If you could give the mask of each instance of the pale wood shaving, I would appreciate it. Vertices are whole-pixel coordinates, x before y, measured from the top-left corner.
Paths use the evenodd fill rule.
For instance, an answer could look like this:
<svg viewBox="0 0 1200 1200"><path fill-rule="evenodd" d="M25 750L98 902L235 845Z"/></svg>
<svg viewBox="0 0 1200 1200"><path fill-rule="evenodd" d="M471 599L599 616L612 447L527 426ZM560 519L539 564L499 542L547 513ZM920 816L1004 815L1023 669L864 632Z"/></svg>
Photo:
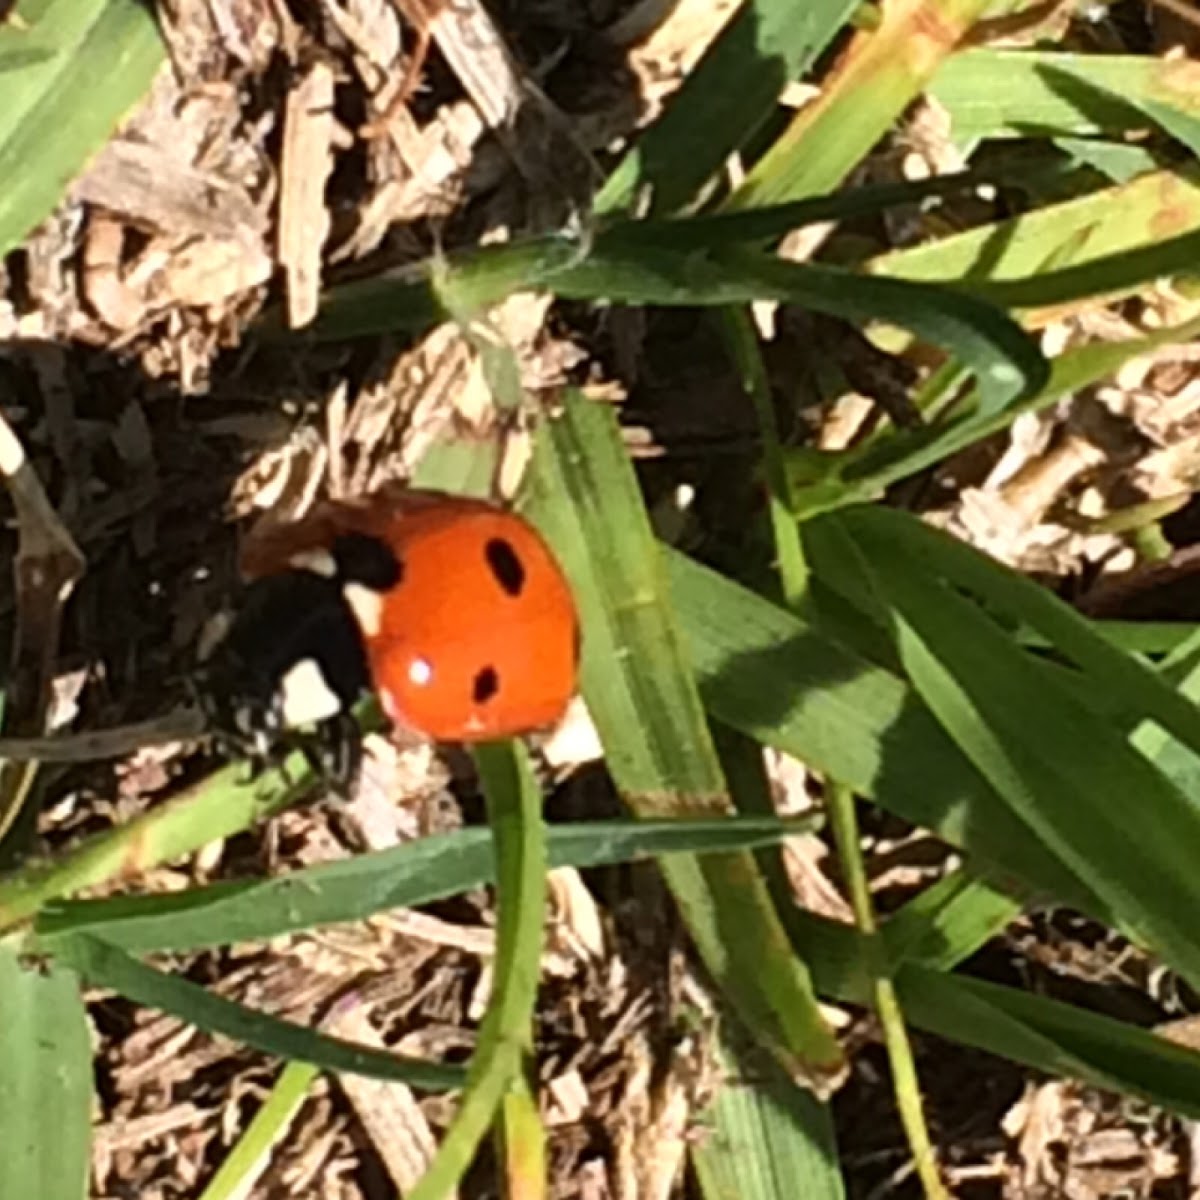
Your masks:
<svg viewBox="0 0 1200 1200"><path fill-rule="evenodd" d="M325 187L333 165L332 144L335 124L333 112L334 74L327 64L316 61L290 90L286 106L281 171L278 256L285 272L288 321L292 329L306 326L317 313L321 280L322 251L329 229L329 217L325 204Z"/></svg>
<svg viewBox="0 0 1200 1200"><path fill-rule="evenodd" d="M433 1133L411 1090L405 1085L341 1073L338 1077L340 1087L350 1102L365 1132L375 1148L389 1176L401 1195L407 1194L430 1164L438 1146ZM366 1009L361 1004L345 1008L327 1022L327 1032L378 1049L385 1049L384 1041L371 1023Z"/></svg>

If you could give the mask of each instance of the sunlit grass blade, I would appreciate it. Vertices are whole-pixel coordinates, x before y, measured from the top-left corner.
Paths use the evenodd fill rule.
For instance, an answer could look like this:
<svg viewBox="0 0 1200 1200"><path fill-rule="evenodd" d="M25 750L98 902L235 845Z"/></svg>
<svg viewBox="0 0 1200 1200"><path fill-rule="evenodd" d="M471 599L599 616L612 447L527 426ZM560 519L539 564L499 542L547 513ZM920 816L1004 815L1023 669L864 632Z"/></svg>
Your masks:
<svg viewBox="0 0 1200 1200"><path fill-rule="evenodd" d="M278 1057L306 1062L330 1070L361 1074L405 1083L415 1088L438 1091L462 1087L466 1073L460 1068L395 1055L325 1035L231 1001L186 980L144 964L121 949L89 935L73 934L45 940L46 949L92 984L107 987L141 1005L172 1014L206 1032L220 1034Z"/></svg>
<svg viewBox="0 0 1200 1200"><path fill-rule="evenodd" d="M1086 685L1111 694L1114 705L1126 708L1131 722L1141 718L1153 720L1200 755L1200 710L1147 665L1118 648L1094 631L1089 622L1050 592L958 540L905 513L881 507L846 509L837 519L853 539L861 535L888 541L905 560L909 571L948 582L984 601L991 612L1005 616L1013 625L1034 629L1062 656L1084 673ZM819 534L821 525L809 526L810 534Z"/></svg>
<svg viewBox="0 0 1200 1200"><path fill-rule="evenodd" d="M897 967L908 959L930 968L950 970L1004 930L1023 910L1017 899L974 877L963 867L944 876L905 904L885 922L882 932L889 961Z"/></svg>
<svg viewBox="0 0 1200 1200"><path fill-rule="evenodd" d="M725 168L729 158L769 116L785 84L806 72L857 6L843 0L747 0L673 95L664 114L642 135L609 178L595 202L596 213L610 213L644 197L656 213L673 212L690 202L701 188Z"/></svg>
<svg viewBox="0 0 1200 1200"><path fill-rule="evenodd" d="M1129 744L1124 731L1104 721L993 622L989 614L940 580L920 571L891 538L856 521L851 532L876 583L876 600L889 611L898 650L914 686L962 750L992 784L998 796L1047 848L1105 900L1117 923L1134 940L1151 946L1187 977L1200 980L1200 945L1189 915L1194 892L1195 846L1200 845L1200 809ZM1143 815L1133 836L1125 807L1135 801Z"/></svg>
<svg viewBox="0 0 1200 1200"><path fill-rule="evenodd" d="M882 255L868 265L872 272L900 278L942 281L1010 308L1030 309L1029 320L1040 321L1065 313L1062 306L1117 295L1155 279L1183 272L1194 258L1200 235L1200 187L1194 172L1158 171L1116 186L922 245Z"/></svg>
<svg viewBox="0 0 1200 1200"><path fill-rule="evenodd" d="M48 900L120 877L134 875L155 865L195 851L219 838L234 835L293 801L312 786L311 772L299 753L286 762L287 777L274 771L251 781L243 764L227 767L164 806L154 808L126 824L91 837L72 850L46 861L33 861L0 880L0 931L28 922Z"/></svg>
<svg viewBox="0 0 1200 1200"><path fill-rule="evenodd" d="M92 1050L78 978L63 967L41 963L21 963L11 948L0 948L0 1197L35 1197L39 1200L86 1200L91 1132Z"/></svg>
<svg viewBox="0 0 1200 1200"><path fill-rule="evenodd" d="M934 831L1032 892L1060 897L1103 919L1107 906L1050 852L996 795L902 679L839 644L833 637L682 555L668 551L667 560L673 596L706 708L718 719L768 745L784 750L911 822Z"/></svg>
<svg viewBox="0 0 1200 1200"><path fill-rule="evenodd" d="M59 202L69 182L109 137L120 120L147 90L165 55L152 10L137 0L22 0L0 25L0 164L0 256L6 253ZM86 102L81 103L80 89L86 89Z"/></svg>
<svg viewBox="0 0 1200 1200"><path fill-rule="evenodd" d="M886 0L877 27L859 32L823 86L822 94L801 110L785 133L776 139L731 197L729 208L756 207L833 190L881 139L924 88L943 59L988 6L985 0Z"/></svg>
<svg viewBox="0 0 1200 1200"><path fill-rule="evenodd" d="M263 940L324 925L361 920L386 910L429 903L495 882L495 857L489 828L470 828L424 838L387 850L299 870L282 876L250 881L227 881L174 893L59 902L42 911L34 928L39 937L87 932L135 953L194 950L226 944ZM789 834L811 827L811 822L755 818L730 818L704 821L686 820L595 822L547 828L547 865L585 868L674 853L713 853L776 844Z"/></svg>
<svg viewBox="0 0 1200 1200"><path fill-rule="evenodd" d="M524 1077L518 1075L505 1095L501 1107L498 1142L502 1157L506 1200L542 1200L548 1193L546 1132L542 1124L537 1099Z"/></svg>
<svg viewBox="0 0 1200 1200"><path fill-rule="evenodd" d="M722 1078L714 1100L701 1119L706 1135L697 1141L690 1155L703 1200L843 1200L845 1194L829 1108L801 1089L795 1088L773 1063L753 1054L738 1058L735 1048L727 1040L721 1047L717 1062Z"/></svg>
<svg viewBox="0 0 1200 1200"><path fill-rule="evenodd" d="M931 95L950 112L953 136L964 143L983 138L1069 135L1077 137L1131 133L1146 128L1147 105L1161 105L1193 120L1200 119L1193 62L1150 55L1089 54L1032 50L998 50L980 47L955 54L942 64L930 88Z"/></svg>
<svg viewBox="0 0 1200 1200"><path fill-rule="evenodd" d="M251 1194L251 1188L267 1166L273 1146L284 1134L307 1097L310 1088L319 1073L317 1068L308 1063L292 1061L285 1065L267 1097L205 1188L198 1200L241 1200Z"/></svg>
<svg viewBox="0 0 1200 1200"><path fill-rule="evenodd" d="M541 816L541 793L531 773L526 753L513 742L478 746L474 754L487 797L490 822L496 839L498 924L493 989L480 1029L459 1108L428 1169L409 1194L409 1200L440 1200L455 1192L506 1095L516 1084L532 1046L532 1022L539 978L545 899L545 855Z"/></svg>
<svg viewBox="0 0 1200 1200"><path fill-rule="evenodd" d="M585 631L581 685L605 747L609 768L626 802L641 816L710 816L729 812L729 798L675 620L662 563L613 414L571 394L564 418L549 426L535 456L531 508L572 580ZM702 859L679 854L661 865L703 960L732 1005L753 1032L794 1075L809 1075L819 1087L841 1071L841 1051L819 1013L804 967L792 953L752 856L736 853Z"/></svg>

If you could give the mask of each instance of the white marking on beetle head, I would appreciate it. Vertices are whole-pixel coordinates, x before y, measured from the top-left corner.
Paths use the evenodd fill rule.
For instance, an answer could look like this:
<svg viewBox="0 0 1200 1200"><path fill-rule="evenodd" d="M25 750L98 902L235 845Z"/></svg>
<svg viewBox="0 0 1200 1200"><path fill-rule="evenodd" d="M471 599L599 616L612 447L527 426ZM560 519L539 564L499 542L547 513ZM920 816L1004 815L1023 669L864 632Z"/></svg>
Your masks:
<svg viewBox="0 0 1200 1200"><path fill-rule="evenodd" d="M407 674L410 682L419 687L424 687L432 681L434 674L433 665L425 658L414 658L409 665Z"/></svg>
<svg viewBox="0 0 1200 1200"><path fill-rule="evenodd" d="M279 707L285 727L290 728L312 724L337 715L342 709L341 701L328 685L317 663L312 659L306 658L295 663L279 681Z"/></svg>
<svg viewBox="0 0 1200 1200"><path fill-rule="evenodd" d="M359 583L351 582L343 585L343 595L364 635L368 637L376 637L381 629L384 598L382 593Z"/></svg>
<svg viewBox="0 0 1200 1200"><path fill-rule="evenodd" d="M288 564L292 569L308 571L325 578L334 578L337 572L337 564L335 558L329 551L319 547L311 547L294 553L288 560Z"/></svg>

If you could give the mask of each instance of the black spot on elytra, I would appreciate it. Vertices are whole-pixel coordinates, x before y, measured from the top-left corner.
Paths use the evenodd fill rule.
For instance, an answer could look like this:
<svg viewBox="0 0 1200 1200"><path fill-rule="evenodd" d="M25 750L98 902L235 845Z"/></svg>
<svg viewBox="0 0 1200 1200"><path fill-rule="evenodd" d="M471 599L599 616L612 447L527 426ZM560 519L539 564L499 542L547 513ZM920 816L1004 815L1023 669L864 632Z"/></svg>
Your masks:
<svg viewBox="0 0 1200 1200"><path fill-rule="evenodd" d="M344 533L335 539L332 549L340 580L364 585L374 591L383 592L395 587L403 577L403 563L389 545L379 538L360 533Z"/></svg>
<svg viewBox="0 0 1200 1200"><path fill-rule="evenodd" d="M519 596L523 590L526 576L525 569L516 551L510 542L502 538L490 538L486 544L485 557L494 576L504 592L513 597Z"/></svg>
<svg viewBox="0 0 1200 1200"><path fill-rule="evenodd" d="M475 704L485 704L499 692L499 677L494 667L488 666L478 671L474 677L472 695Z"/></svg>

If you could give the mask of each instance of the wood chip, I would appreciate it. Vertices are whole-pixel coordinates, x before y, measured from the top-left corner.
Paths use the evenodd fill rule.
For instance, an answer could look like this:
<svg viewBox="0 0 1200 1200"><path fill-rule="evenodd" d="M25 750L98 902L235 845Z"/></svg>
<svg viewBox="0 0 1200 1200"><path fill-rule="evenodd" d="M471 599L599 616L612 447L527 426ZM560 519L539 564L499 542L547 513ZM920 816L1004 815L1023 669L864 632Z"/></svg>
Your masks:
<svg viewBox="0 0 1200 1200"><path fill-rule="evenodd" d="M288 322L293 329L305 326L315 317L319 303L322 251L331 223L325 203L325 187L333 166L332 148L335 129L333 110L334 77L330 66L317 61L293 87L287 98L281 171L278 256L285 272Z"/></svg>
<svg viewBox="0 0 1200 1200"><path fill-rule="evenodd" d="M341 1088L354 1109L365 1132L375 1148L389 1176L401 1195L407 1194L428 1167L437 1148L434 1136L412 1091L404 1084L373 1079L358 1075L342 1074L337 1077ZM339 1013L326 1023L327 1033L378 1049L387 1049L363 1005L355 1005Z"/></svg>
<svg viewBox="0 0 1200 1200"><path fill-rule="evenodd" d="M74 187L76 198L121 216L144 230L184 236L201 236L252 244L259 241L266 228L265 219L243 188L213 171L201 169L179 160L169 141L155 146L122 138L109 143Z"/></svg>

